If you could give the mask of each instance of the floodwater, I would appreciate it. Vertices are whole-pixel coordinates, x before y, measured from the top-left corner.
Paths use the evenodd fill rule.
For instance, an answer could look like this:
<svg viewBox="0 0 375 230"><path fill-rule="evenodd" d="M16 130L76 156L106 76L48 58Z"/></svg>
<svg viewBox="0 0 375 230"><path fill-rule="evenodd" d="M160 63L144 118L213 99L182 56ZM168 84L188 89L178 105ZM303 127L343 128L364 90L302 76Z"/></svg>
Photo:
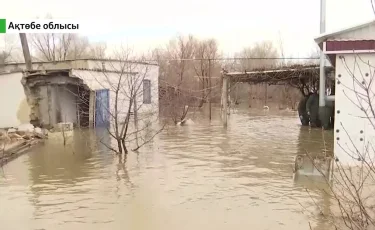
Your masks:
<svg viewBox="0 0 375 230"><path fill-rule="evenodd" d="M57 139L51 138L43 145L7 164L0 171L0 230L12 229L51 230L59 229L80 230L84 229L97 230L101 229L164 230L202 229L206 230L237 229L279 229L296 230L311 229L329 229L329 224L320 216L318 207L329 210L331 203L324 190L325 183L304 177L293 179L294 156L308 152L332 151L332 131L311 130L300 126L297 114L291 111L281 114L264 111L257 112L239 111L231 114L227 129L223 128L219 118L215 116L211 124L207 118L199 119L199 114L194 116L195 124L191 126L170 127L156 137L153 142L143 148L138 154L130 153L126 159L118 158L95 141L95 132L73 136L65 149ZM108 136L101 141L108 141Z"/></svg>

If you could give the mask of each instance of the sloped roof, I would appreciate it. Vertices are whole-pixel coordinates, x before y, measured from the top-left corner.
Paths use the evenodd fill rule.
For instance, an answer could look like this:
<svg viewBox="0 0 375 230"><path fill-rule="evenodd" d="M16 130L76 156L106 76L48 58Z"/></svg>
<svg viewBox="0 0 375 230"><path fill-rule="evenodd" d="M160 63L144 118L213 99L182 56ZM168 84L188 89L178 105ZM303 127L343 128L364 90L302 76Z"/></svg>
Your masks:
<svg viewBox="0 0 375 230"><path fill-rule="evenodd" d="M317 44L319 44L329 39L341 39L352 40L359 39L357 40L375 39L375 20L373 20L368 22L346 28L332 32L326 33L324 33L314 39ZM350 33L357 31L361 31L359 30L363 30L362 33L358 34L352 34L349 36ZM366 33L366 36L363 36L364 33ZM348 35L348 36L342 36L346 34Z"/></svg>

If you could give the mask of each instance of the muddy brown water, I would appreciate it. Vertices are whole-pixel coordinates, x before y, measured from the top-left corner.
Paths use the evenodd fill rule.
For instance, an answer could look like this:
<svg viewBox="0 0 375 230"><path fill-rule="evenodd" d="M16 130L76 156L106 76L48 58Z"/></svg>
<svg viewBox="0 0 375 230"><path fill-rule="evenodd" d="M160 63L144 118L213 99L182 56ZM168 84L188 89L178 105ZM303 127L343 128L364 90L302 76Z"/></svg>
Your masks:
<svg viewBox="0 0 375 230"><path fill-rule="evenodd" d="M323 182L304 177L293 179L293 161L295 156L306 151L321 152L325 148L332 151L332 132L324 132L325 145L321 130L311 130L300 126L297 114L293 112L282 113L237 111L231 114L227 130L223 129L219 117L214 117L212 122L195 114L195 125L183 127L170 127L162 133L149 145L144 147L138 154L130 153L126 159L120 159L109 152L101 145L94 141L96 136L104 134L99 131L73 136L65 149L59 140L52 138L43 145L7 164L0 171L0 217L1 229L66 229L75 230L88 229L92 230L107 229L157 230L194 229L284 229L293 230L310 229L309 224L315 229L329 229L329 224L321 218L315 203L328 210L331 205L327 195L320 190L326 186ZM105 135L103 141L108 141L109 137Z"/></svg>

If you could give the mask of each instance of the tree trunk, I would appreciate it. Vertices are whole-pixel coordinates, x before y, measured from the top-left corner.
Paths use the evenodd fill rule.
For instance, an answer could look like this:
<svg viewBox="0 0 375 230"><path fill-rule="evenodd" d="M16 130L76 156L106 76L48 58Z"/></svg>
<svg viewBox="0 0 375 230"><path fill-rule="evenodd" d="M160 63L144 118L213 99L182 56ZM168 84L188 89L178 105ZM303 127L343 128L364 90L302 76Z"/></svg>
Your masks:
<svg viewBox="0 0 375 230"><path fill-rule="evenodd" d="M122 141L122 145L124 152L124 154L128 154L128 151L125 144L125 139L120 140Z"/></svg>
<svg viewBox="0 0 375 230"><path fill-rule="evenodd" d="M117 139L118 151L119 154L122 154L122 147L121 140L119 139Z"/></svg>
<svg viewBox="0 0 375 230"><path fill-rule="evenodd" d="M202 83L202 93L200 102L198 107L201 108L202 107L204 103L205 93L205 82L203 78Z"/></svg>

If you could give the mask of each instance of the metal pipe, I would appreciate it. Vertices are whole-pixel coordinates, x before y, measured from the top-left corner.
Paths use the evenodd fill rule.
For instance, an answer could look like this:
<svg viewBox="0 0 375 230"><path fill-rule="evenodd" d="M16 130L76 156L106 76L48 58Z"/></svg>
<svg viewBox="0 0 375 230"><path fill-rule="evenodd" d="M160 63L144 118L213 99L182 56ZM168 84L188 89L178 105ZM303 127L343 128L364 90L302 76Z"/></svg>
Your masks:
<svg viewBox="0 0 375 230"><path fill-rule="evenodd" d="M330 96L326 96L325 99L327 101L335 101L335 95L328 95Z"/></svg>
<svg viewBox="0 0 375 230"><path fill-rule="evenodd" d="M325 33L326 29L326 0L321 0L320 5L320 33Z"/></svg>
<svg viewBox="0 0 375 230"><path fill-rule="evenodd" d="M325 64L325 56L324 52L326 47L325 46L325 42L323 42L323 46L320 55L320 70L319 89L319 106L324 108L325 104L326 89ZM325 32L326 22L326 0L321 0L320 19L320 32L321 34Z"/></svg>
<svg viewBox="0 0 375 230"><path fill-rule="evenodd" d="M325 60L324 51L322 51L321 50L320 59L320 70L319 87L319 105L320 107L324 107L325 105L326 89L326 85L325 68ZM323 45L323 50L324 50L325 46L325 42Z"/></svg>

